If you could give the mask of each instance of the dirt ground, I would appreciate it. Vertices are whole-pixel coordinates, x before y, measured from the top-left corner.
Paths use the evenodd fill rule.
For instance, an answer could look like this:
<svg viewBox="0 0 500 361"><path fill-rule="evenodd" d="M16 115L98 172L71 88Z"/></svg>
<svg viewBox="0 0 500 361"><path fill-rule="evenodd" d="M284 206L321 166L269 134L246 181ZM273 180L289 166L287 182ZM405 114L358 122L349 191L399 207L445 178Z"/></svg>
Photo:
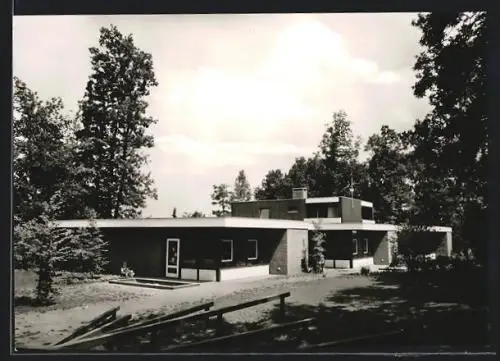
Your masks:
<svg viewBox="0 0 500 361"><path fill-rule="evenodd" d="M99 295L100 302L94 303L87 302L83 305L61 309L54 306L43 309L28 309L18 306L15 311L15 337L16 345L35 346L51 344L66 336L70 332L99 314L115 306L120 306L119 314L132 314L136 317L153 312L161 312L168 313L200 303L214 301L214 308L222 307L248 300L288 291L292 294L287 300L287 304L299 304L316 305L323 301L324 296L336 290L352 287L361 287L370 284L370 278L364 277L346 278L343 272L331 270L325 278L315 275L306 275L294 277L271 276L264 278L253 278L216 283L216 282L203 283L196 287L191 287L174 290L160 290L112 284L104 282L63 287L61 298L70 300L69 304L77 304L81 298L90 299L90 295ZM224 318L229 323L257 322L275 307L275 301L228 314Z"/></svg>

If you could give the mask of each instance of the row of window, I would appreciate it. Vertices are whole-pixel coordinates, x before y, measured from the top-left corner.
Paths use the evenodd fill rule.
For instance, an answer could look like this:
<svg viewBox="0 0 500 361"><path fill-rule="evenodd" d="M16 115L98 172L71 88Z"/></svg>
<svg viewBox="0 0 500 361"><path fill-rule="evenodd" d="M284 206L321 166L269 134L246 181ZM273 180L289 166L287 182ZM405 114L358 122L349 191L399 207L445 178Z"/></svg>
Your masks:
<svg viewBox="0 0 500 361"><path fill-rule="evenodd" d="M357 238L353 238L352 240L353 250L353 255L357 255L359 250L359 243L358 245L359 240ZM363 254L368 254L369 252L369 243L368 238L365 238L363 239L364 243Z"/></svg>
<svg viewBox="0 0 500 361"><path fill-rule="evenodd" d="M340 210L339 206L330 206L326 210L326 218L341 218ZM362 219L373 220L373 209L370 207L366 207L362 206ZM314 209L308 209L308 213L306 218L316 217L317 218L324 218L325 214L321 214L319 207ZM261 208L259 211L259 217L267 219L270 218L270 208ZM299 209L292 206L288 208L288 214L295 214L299 213Z"/></svg>
<svg viewBox="0 0 500 361"><path fill-rule="evenodd" d="M233 240L222 240L221 262L229 262L233 261L234 250L233 245ZM247 240L247 260L258 260L258 241L254 239L249 239L251 240Z"/></svg>

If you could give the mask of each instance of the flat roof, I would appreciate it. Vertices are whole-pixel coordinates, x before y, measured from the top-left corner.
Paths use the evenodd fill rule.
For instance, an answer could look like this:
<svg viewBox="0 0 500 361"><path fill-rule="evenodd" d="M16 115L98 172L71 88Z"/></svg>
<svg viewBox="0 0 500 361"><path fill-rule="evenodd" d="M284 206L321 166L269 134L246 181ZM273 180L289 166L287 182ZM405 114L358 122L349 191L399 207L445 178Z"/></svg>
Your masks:
<svg viewBox="0 0 500 361"><path fill-rule="evenodd" d="M148 218L126 219L97 219L94 221L97 228L194 228L245 228L278 229L309 229L310 224L302 221L273 219L267 219L240 217L202 217L200 218ZM90 224L88 220L83 219L81 220L66 220L54 221L57 228L87 228Z"/></svg>
<svg viewBox="0 0 500 361"><path fill-rule="evenodd" d="M331 223L318 221L317 223L319 230L329 231L330 230L339 230L380 231L397 231L401 229L401 226L389 224L365 223ZM438 232L452 232L452 227L435 226L427 226L427 231ZM310 229L314 229L314 224L312 223Z"/></svg>
<svg viewBox="0 0 500 361"><path fill-rule="evenodd" d="M315 222L321 230L327 231L342 230L391 231L398 231L401 226L386 224L366 223L335 223L327 221L308 219L306 221L271 219L265 219L246 217L204 217L200 218L148 218L126 219L98 219L94 221L97 228L241 228L274 229L298 229L311 230L315 229ZM90 226L89 220L82 219L80 220L61 220L53 222L57 228L86 228ZM452 232L451 227L431 226L426 227L431 231L438 232ZM338 218L334 221L338 222Z"/></svg>

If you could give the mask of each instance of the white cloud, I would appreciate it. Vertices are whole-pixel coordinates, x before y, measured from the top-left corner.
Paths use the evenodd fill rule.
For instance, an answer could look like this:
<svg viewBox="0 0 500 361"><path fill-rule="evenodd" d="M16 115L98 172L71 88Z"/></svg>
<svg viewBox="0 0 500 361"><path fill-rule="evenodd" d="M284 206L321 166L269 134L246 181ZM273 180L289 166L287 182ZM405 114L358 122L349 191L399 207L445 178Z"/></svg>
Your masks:
<svg viewBox="0 0 500 361"><path fill-rule="evenodd" d="M89 47L97 43L99 27L114 24L124 33L132 33L138 47L152 53L156 76L160 84L149 96L148 113L159 121L150 130L155 137L157 146L151 150L151 169L161 200L150 203L146 214L169 214L173 206L187 210L210 208L209 192L212 184L233 181L237 170L244 168L252 184L256 185L270 168L288 169L295 156L307 156L315 150L324 129L324 123L331 119L332 112L343 108L349 115L355 132L365 139L385 123L400 130L408 127L429 108L425 101L415 99L410 90L415 78L411 67L418 49L418 31L410 25L411 14L311 14L265 15L128 16L14 17L13 71L44 99L61 95L66 106L74 109L84 90L89 72Z"/></svg>
<svg viewBox="0 0 500 361"><path fill-rule="evenodd" d="M243 167L246 166L251 166L258 162L260 157L266 156L270 157L277 156L288 156L292 160L296 157L306 154L310 154L315 150L311 147L300 147L292 144L280 143L250 142L218 142L202 140L196 140L180 134L170 136L157 138L155 142L158 147L168 156L175 157L181 155L188 156L193 166L193 170L199 173L214 167L221 167L230 165Z"/></svg>

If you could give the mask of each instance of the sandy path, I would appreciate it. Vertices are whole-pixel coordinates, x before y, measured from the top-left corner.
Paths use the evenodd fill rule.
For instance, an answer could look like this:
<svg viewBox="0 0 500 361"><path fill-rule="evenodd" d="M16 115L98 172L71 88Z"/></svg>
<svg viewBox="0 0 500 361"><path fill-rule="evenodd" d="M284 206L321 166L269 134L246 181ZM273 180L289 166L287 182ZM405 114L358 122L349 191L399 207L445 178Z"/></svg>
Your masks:
<svg viewBox="0 0 500 361"><path fill-rule="evenodd" d="M331 270L325 278L315 275L307 275L292 277L273 276L262 278L217 282L204 283L196 287L191 287L174 290L159 290L103 283L95 284L91 287L101 287L106 292L114 291L118 294L126 290L128 298L134 292L133 298L123 301L117 299L64 310L55 310L44 312L31 311L21 313L17 312L15 317L16 343L33 346L50 344L64 337L75 328L110 308L120 306L119 314L132 314L137 315L153 312L172 312L202 302L214 301L216 308L222 307L267 295L289 291L293 294L286 302L317 305L329 294L336 289L370 284L368 278L352 278L336 277L343 273ZM266 311L273 309L275 303L268 303L228 314L224 318L229 322L253 322L258 321L265 316ZM78 288L75 286L75 297L78 297Z"/></svg>

